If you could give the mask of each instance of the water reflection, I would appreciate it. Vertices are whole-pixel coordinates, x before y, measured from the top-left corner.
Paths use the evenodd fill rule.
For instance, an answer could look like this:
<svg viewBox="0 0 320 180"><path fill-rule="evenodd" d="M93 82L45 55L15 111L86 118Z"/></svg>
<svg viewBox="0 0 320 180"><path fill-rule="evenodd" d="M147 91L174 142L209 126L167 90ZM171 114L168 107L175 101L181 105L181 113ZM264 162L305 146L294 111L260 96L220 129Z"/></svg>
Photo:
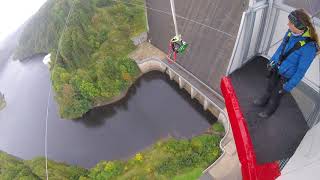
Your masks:
<svg viewBox="0 0 320 180"><path fill-rule="evenodd" d="M50 159L80 165L86 167L91 167L101 160L126 159L154 143L158 140L169 135L179 138L189 138L205 132L216 119L209 112L204 112L202 107L196 100L192 100L187 92L179 89L178 84L169 80L168 76L158 72L150 72L139 79L130 89L126 97L113 104L93 109L82 118L77 120L66 120L59 118L58 107L53 97L50 98L48 125L48 154ZM9 105L0 114L0 149L21 158L28 159L44 155L44 137L46 110L49 88L51 87L49 73L41 58L37 58L23 63L16 62L8 63L0 78L0 88L4 90Z"/></svg>

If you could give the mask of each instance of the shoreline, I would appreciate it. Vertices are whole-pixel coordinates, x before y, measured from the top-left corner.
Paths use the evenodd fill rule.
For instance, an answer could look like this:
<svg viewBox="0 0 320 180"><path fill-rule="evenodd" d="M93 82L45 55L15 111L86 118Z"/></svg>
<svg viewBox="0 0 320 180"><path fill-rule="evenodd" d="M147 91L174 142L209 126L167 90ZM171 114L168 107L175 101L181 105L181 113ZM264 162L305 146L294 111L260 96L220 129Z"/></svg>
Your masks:
<svg viewBox="0 0 320 180"><path fill-rule="evenodd" d="M89 109L89 111L95 108L101 107L105 106L110 105L119 101L126 97L130 89L135 84L137 80L141 78L145 73L142 73L140 69L140 73L129 86L126 90L120 93L120 95L116 96L105 102L99 103L93 105L92 108Z"/></svg>
<svg viewBox="0 0 320 180"><path fill-rule="evenodd" d="M134 61L138 67L140 71L140 73L134 80L130 86L118 96L114 97L109 100L105 102L94 104L92 108L91 109L108 105L115 103L126 97L130 88L135 84L137 80L147 73L151 71L157 71L164 72L164 69L158 68L149 69L141 66L139 65L139 61L148 57L151 57L156 56L162 59L163 59L167 56L164 54L159 50L155 48L150 44L146 42L146 38L144 33L142 33L142 37L140 44L138 44L136 49L127 56Z"/></svg>

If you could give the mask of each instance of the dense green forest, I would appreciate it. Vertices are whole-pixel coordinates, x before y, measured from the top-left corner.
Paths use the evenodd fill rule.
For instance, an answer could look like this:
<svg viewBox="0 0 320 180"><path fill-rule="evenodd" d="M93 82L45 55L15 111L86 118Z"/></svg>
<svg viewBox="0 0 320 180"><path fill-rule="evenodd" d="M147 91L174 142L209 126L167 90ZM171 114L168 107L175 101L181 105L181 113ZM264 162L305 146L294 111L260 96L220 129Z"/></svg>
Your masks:
<svg viewBox="0 0 320 180"><path fill-rule="evenodd" d="M138 35L146 30L146 23L143 0L124 0L120 1L106 0L48 0L38 12L29 21L24 30L20 39L19 44L15 52L15 57L21 60L39 53L51 53L51 80L55 91L61 117L68 119L74 119L80 117L95 105L110 101L125 92L138 76L140 72L135 62L128 58L128 54L136 48L130 38ZM73 5L74 7L70 14L69 20L63 34L64 24Z"/></svg>
<svg viewBox="0 0 320 180"><path fill-rule="evenodd" d="M127 161L102 161L92 168L88 170L75 166L65 165L67 164L50 161L48 162L49 179L94 180L117 179L158 179L193 180L198 179L201 175L203 170L216 160L221 154L219 144L224 132L223 126L219 123L215 123L210 131L205 134L189 139L184 139L178 140L171 138L164 140L158 142L151 147L142 152L138 153ZM38 158L31 160L19 160L5 153L0 153L0 179L6 180L19 179L45 179L45 158Z"/></svg>

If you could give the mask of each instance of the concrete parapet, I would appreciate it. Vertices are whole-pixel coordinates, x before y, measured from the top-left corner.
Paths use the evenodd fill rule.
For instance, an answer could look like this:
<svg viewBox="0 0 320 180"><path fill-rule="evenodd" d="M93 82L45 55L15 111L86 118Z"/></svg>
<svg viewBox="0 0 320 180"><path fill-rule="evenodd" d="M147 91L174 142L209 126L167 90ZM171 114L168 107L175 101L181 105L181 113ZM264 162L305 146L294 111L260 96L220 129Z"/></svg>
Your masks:
<svg viewBox="0 0 320 180"><path fill-rule="evenodd" d="M173 80L175 75L173 71L169 69L168 72L170 79L171 80Z"/></svg>
<svg viewBox="0 0 320 180"><path fill-rule="evenodd" d="M147 60L142 62L137 63L139 67L141 72L144 74L151 71L159 71L164 72L166 71L166 67L161 64L162 63L154 60Z"/></svg>
<svg viewBox="0 0 320 180"><path fill-rule="evenodd" d="M192 100L197 94L197 91L193 88L191 86L191 92L190 92Z"/></svg>
<svg viewBox="0 0 320 180"><path fill-rule="evenodd" d="M227 113L225 108L224 111L224 115L222 112L218 117L218 122L222 123L225 129L226 133L220 143L220 148L221 148L223 152L221 156L209 167L203 172L203 176L199 179L204 180L210 179L221 180L241 180L242 178L241 169L241 165L239 160L232 132L230 128L230 126L229 121L227 116L225 116Z"/></svg>
<svg viewBox="0 0 320 180"><path fill-rule="evenodd" d="M0 91L0 110L2 110L6 105L6 101L5 100L4 93L3 95Z"/></svg>
<svg viewBox="0 0 320 180"><path fill-rule="evenodd" d="M183 78L179 76L179 86L181 90L184 86L185 84L185 82Z"/></svg>
<svg viewBox="0 0 320 180"><path fill-rule="evenodd" d="M206 111L208 109L209 103L207 99L205 98L203 102L203 109Z"/></svg>

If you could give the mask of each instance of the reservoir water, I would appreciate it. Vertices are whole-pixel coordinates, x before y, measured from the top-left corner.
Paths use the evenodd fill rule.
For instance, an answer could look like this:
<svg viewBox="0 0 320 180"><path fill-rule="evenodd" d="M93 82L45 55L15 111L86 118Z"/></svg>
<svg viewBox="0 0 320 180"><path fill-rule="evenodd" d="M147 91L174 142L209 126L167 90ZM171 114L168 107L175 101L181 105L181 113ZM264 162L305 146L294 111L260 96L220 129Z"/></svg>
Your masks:
<svg viewBox="0 0 320 180"><path fill-rule="evenodd" d="M48 131L48 158L54 160L78 165L89 168L93 166L101 160L126 159L150 146L158 140L171 136L177 138L189 138L205 132L216 119L209 112L204 112L202 106L195 100L191 100L189 94L179 88L177 84L169 79L166 75L159 72L151 72L142 76L130 89L127 96L115 104L97 108L90 111L79 120L67 120L59 118L58 107L53 97L49 98ZM0 150L24 159L29 159L39 156L44 156L45 146L45 121L47 109L48 93L51 86L48 68L42 63L43 56L38 56L24 62L8 60L0 70L0 91L4 93L8 106L0 112Z"/></svg>

